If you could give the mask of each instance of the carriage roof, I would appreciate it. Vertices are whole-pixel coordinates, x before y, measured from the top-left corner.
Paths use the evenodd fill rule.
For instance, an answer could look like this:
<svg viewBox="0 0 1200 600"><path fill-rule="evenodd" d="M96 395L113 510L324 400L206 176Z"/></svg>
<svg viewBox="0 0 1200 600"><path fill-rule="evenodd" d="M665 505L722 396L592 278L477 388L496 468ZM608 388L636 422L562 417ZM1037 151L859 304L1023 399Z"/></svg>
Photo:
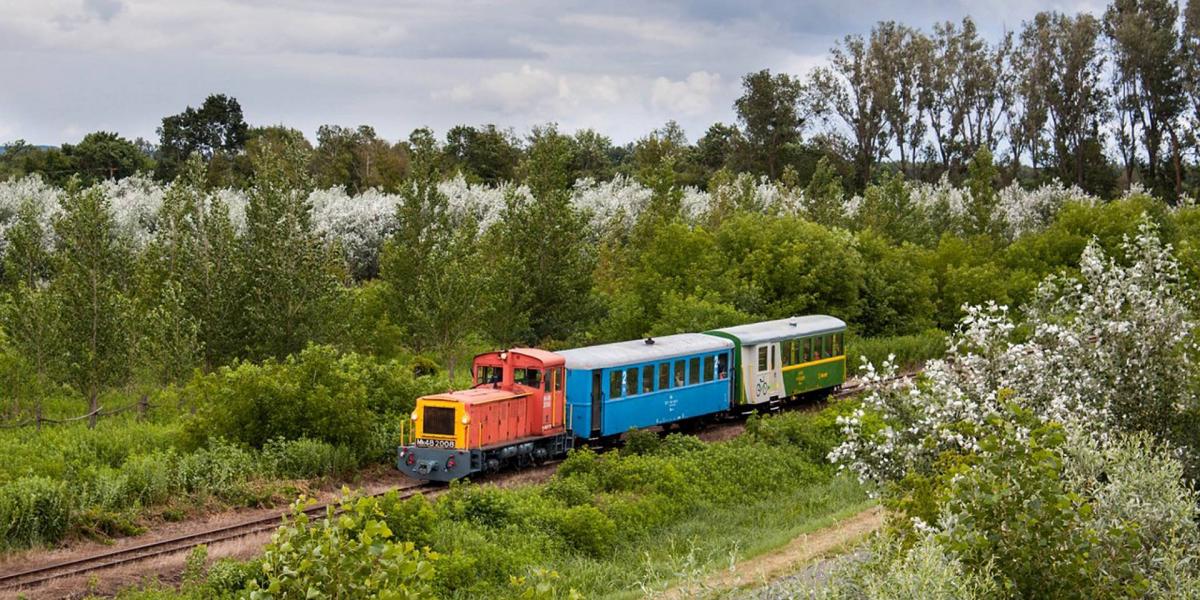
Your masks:
<svg viewBox="0 0 1200 600"><path fill-rule="evenodd" d="M567 369L601 369L676 358L730 349L734 346L730 340L702 334L687 333L653 338L646 340L633 340L561 351L557 353L565 358Z"/></svg>
<svg viewBox="0 0 1200 600"><path fill-rule="evenodd" d="M712 330L712 333L722 333L737 338L742 344L749 345L772 342L796 338L844 331L846 327L845 321L826 315L807 315L757 323L753 323Z"/></svg>

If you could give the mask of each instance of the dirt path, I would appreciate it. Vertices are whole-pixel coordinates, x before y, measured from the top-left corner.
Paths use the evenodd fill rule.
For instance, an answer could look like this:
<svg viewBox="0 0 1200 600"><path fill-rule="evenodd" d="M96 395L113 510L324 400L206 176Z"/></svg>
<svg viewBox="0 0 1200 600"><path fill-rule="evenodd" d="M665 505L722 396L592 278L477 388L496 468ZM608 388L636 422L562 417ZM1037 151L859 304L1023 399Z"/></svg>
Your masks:
<svg viewBox="0 0 1200 600"><path fill-rule="evenodd" d="M883 509L876 506L849 517L829 527L802 535L776 551L738 562L733 568L714 573L702 581L689 582L668 590L657 597L667 600L673 600L711 595L717 592L765 582L787 575L800 566L860 540L881 527L884 521Z"/></svg>

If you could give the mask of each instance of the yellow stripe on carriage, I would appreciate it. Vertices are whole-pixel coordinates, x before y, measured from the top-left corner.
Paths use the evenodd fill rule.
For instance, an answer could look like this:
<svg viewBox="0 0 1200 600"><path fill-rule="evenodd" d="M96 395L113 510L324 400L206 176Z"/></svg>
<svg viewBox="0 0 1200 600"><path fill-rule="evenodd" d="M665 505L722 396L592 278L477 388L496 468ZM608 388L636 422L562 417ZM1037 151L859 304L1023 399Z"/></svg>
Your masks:
<svg viewBox="0 0 1200 600"><path fill-rule="evenodd" d="M810 367L839 361L845 361L846 357L845 355L836 356L825 359L798 364L782 368L780 372L785 372L803 368Z"/></svg>

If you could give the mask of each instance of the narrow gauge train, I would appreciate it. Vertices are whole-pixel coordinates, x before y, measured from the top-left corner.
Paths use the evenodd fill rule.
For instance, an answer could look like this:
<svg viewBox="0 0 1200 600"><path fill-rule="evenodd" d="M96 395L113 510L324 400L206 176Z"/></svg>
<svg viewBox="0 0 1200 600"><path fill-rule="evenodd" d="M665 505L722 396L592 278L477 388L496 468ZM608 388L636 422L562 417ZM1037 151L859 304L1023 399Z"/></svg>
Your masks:
<svg viewBox="0 0 1200 600"><path fill-rule="evenodd" d="M814 315L735 326L699 333L687 333L554 352L524 347L482 354L474 358L472 388L419 398L398 452L398 469L421 480L447 481L508 466L525 466L563 455L577 443L611 439L633 428L681 425L732 413L742 413L769 407L810 394L825 394L843 384L846 374L844 347L845 322L830 316Z"/></svg>

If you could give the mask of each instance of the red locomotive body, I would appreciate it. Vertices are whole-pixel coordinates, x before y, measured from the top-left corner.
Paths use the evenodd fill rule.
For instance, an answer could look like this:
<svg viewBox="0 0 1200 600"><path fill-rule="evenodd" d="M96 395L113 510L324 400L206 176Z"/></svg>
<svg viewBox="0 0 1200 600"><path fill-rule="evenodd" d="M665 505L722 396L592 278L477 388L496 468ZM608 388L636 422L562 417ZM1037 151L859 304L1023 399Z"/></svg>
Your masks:
<svg viewBox="0 0 1200 600"><path fill-rule="evenodd" d="M473 371L474 385L468 390L426 396L418 399L413 414L413 443L401 447L398 464L402 470L424 479L447 481L483 470L495 470L507 463L528 464L562 452L572 442L566 430L564 360L561 356L542 350L522 348L482 354L475 358Z"/></svg>

